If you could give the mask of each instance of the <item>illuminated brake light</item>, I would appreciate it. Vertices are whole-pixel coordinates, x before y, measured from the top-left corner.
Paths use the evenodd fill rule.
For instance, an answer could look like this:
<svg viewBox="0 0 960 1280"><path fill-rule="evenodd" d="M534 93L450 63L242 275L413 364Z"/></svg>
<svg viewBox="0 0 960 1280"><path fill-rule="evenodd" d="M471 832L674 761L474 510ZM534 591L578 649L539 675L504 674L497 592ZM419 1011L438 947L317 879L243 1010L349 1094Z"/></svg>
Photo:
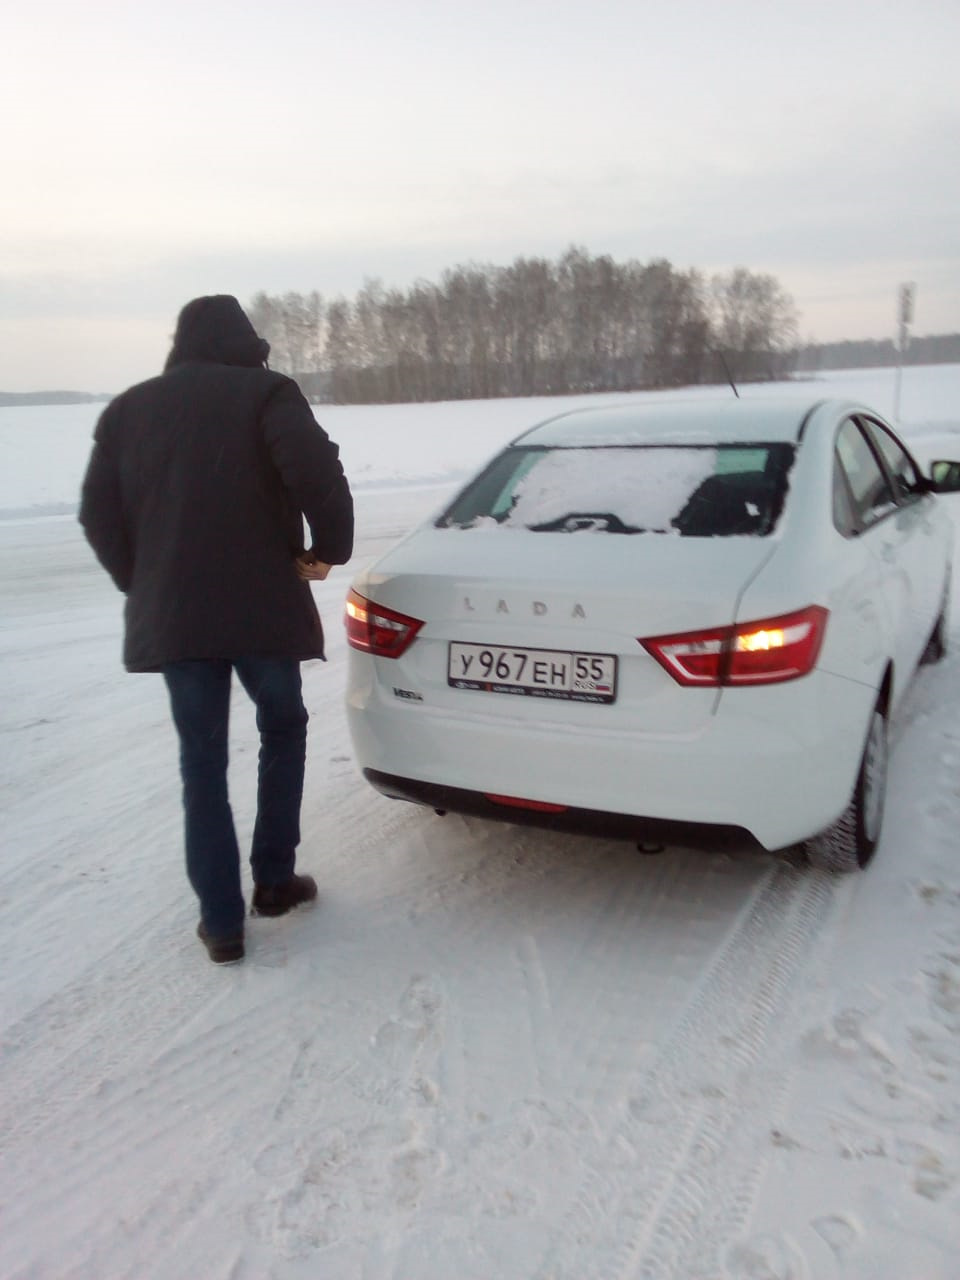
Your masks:
<svg viewBox="0 0 960 1280"><path fill-rule="evenodd" d="M406 651L423 625L422 621L369 601L351 589L347 596L345 607L345 624L348 644L356 649L381 657L398 658Z"/></svg>
<svg viewBox="0 0 960 1280"><path fill-rule="evenodd" d="M821 648L829 611L819 606L810 606L796 613L724 627L638 640L679 684L714 687L784 682L805 676L813 669Z"/></svg>
<svg viewBox="0 0 960 1280"><path fill-rule="evenodd" d="M737 641L738 650L750 652L766 651L783 647L785 640L785 634L781 628L776 630L761 630L745 635L738 636Z"/></svg>

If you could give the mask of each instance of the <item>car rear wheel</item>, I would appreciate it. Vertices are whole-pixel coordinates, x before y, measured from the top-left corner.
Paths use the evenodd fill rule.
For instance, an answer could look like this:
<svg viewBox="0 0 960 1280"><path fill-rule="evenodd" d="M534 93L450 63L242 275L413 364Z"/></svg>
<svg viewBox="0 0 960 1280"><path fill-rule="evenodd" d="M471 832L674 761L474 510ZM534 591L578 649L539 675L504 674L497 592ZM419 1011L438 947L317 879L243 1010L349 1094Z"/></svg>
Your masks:
<svg viewBox="0 0 960 1280"><path fill-rule="evenodd" d="M876 851L882 825L886 784L888 751L887 722L882 703L878 702L872 714L866 742L852 798L846 810L837 821L824 831L806 842L806 854L811 866L834 873L849 873L866 866Z"/></svg>

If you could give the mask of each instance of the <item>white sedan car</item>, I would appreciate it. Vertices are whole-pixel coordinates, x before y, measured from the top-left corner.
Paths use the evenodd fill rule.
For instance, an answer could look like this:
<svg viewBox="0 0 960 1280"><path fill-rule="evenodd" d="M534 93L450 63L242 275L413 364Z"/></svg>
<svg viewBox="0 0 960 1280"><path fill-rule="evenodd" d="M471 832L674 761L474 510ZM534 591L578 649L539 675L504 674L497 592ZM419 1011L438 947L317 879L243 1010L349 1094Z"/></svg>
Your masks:
<svg viewBox="0 0 960 1280"><path fill-rule="evenodd" d="M918 664L944 654L953 540L950 520L935 493L960 490L960 463L935 463L926 478L889 425L864 405L828 400L802 404L758 399L610 407L563 413L520 435L479 473L438 517L417 529L356 578L347 599L348 719L357 761L370 784L388 796L482 817L676 844L709 844L749 838L770 851L804 842L814 865L844 872L866 864L876 848L882 822L889 720Z"/></svg>

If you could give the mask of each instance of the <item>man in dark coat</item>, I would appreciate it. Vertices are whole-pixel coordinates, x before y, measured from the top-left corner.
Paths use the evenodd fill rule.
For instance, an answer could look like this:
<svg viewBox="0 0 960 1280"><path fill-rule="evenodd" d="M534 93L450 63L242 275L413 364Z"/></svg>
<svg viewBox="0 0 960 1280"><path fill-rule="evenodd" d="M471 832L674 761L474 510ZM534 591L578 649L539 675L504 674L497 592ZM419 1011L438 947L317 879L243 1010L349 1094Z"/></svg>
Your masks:
<svg viewBox="0 0 960 1280"><path fill-rule="evenodd" d="M307 715L301 695L300 661L324 656L321 624L309 584L350 559L353 536L353 503L335 445L320 427L294 381L265 367L270 346L257 335L235 297L221 295L194 299L182 309L164 373L117 396L100 416L82 492L80 520L94 552L126 597L124 659L127 670L163 672L180 741L187 874L200 902L199 936L216 963L243 958L245 906L241 888L239 851L227 794L227 733L232 671L256 705L261 742L257 817L251 850L254 913L277 916L317 896L314 879L294 871L304 773ZM304 519L311 535L305 547Z"/></svg>

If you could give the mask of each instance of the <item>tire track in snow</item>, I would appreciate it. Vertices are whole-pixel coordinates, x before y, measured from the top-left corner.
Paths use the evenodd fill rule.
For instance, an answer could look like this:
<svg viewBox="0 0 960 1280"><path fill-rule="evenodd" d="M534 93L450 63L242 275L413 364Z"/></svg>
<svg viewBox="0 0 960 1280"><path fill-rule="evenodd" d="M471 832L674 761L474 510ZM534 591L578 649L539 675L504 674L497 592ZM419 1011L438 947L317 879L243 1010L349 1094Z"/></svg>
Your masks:
<svg viewBox="0 0 960 1280"><path fill-rule="evenodd" d="M543 1068L564 1094L602 1120L630 1097L640 1063L652 1057L660 1028L673 1024L714 963L717 951L751 911L755 898L776 870L772 860L755 857L743 859L677 850L651 861L620 844L599 875L596 860L590 861L593 879L577 885L578 895L569 913L570 927L553 919L552 939L542 930L536 935L552 946L549 956L537 954L541 974L525 975L530 1000L541 1005L529 1011L543 1054L557 1060ZM678 911L685 921L685 936L675 929ZM558 956L556 944L558 929L563 931L563 950Z"/></svg>
<svg viewBox="0 0 960 1280"><path fill-rule="evenodd" d="M642 860L630 850L635 875L629 873L606 884L600 901L593 904L593 915L582 934L579 945L564 957L564 971L556 979L564 994L551 1042L560 1056L552 1077L564 1080L564 1092L591 1116L602 1117L622 1099L625 1082L629 1082L647 1048L637 1019L643 1010L640 990L650 993L638 980L634 965L644 945L644 927L656 914L658 907L686 882L685 855L670 856L654 864ZM531 1015L535 1025L547 1022L547 1009ZM537 983L532 994L547 994L542 984Z"/></svg>
<svg viewBox="0 0 960 1280"><path fill-rule="evenodd" d="M195 938L189 941L189 957L175 973L171 962L164 976L151 953L168 941L171 953L178 947L158 915L122 943L123 964L99 965L93 972L85 972L9 1030L5 1038L5 1068L12 1078L4 1093L0 1137L6 1144L55 1127L62 1115L95 1096L110 1096L117 1088L122 1094L127 1076L138 1081L140 1069L174 1051L169 1048L202 1018L211 1016L219 1004L234 999L245 978L239 967L226 974L204 962ZM268 1022L281 1014L269 1010L263 1015ZM69 1070L64 1070L64 1050L69 1051ZM139 940L139 956L129 953ZM29 1071L16 1061L30 1061Z"/></svg>
<svg viewBox="0 0 960 1280"><path fill-rule="evenodd" d="M89 1101L116 1095L121 1115L128 1081L140 1079L143 1068L210 1015L221 1002L233 1000L258 972L275 967L281 940L276 928L261 922L248 931L248 955L243 967L226 973L209 965L193 935L193 915L183 925L180 896L174 909L168 906L139 921L136 929L118 937L107 956L86 967L67 984L5 1030L3 1072L6 1082L0 1107L0 1140L8 1147L31 1137L54 1132L63 1117L78 1114ZM370 847L394 845L417 825L419 815L413 805L378 805L372 819L367 807L374 794L362 784L336 796L332 826L350 834L337 853L348 861L362 840L361 864L373 877L379 864L368 856ZM287 1004L283 1000L276 1006L256 1006L257 1039L274 1039ZM451 859L426 887L462 877L463 864ZM410 904L410 885L405 882L382 897L384 906ZM241 1056L249 1070L250 1053L245 1046ZM69 1053L69 1071L64 1070L64 1054ZM310 844L310 831L305 828L305 846Z"/></svg>
<svg viewBox="0 0 960 1280"><path fill-rule="evenodd" d="M190 889L178 883L176 901L139 920L135 929L119 935L109 953L83 969L73 979L5 1029L3 1074L9 1079L0 1104L0 1141L44 1128L106 1081L125 1074L160 1051L182 1032L185 1013L190 1023L233 991L230 975L210 965L193 934L195 916L183 916ZM417 820L413 806L385 806L371 818L364 786L337 797L331 826L351 834L337 855L350 859L352 847L393 843ZM276 950L272 929L258 924L248 931L247 971L273 967ZM156 850L145 850L122 873L135 886L139 861L156 855ZM304 826L305 866L310 858L311 831ZM69 1044L70 1070L64 1074L64 1048ZM123 826L123 812L116 811L110 821ZM461 869L453 863L448 878L455 879ZM30 1059L30 1071L18 1069L17 1063ZM232 971L239 984L244 969ZM181 820L178 813L176 839L179 843ZM317 870L323 894L323 868ZM406 892L394 895L404 901Z"/></svg>
<svg viewBox="0 0 960 1280"><path fill-rule="evenodd" d="M178 1238L194 1229L196 1216L229 1184L245 1174L246 1162L237 1156L237 1130L269 1124L277 1085L294 1072L302 1036L296 1009L282 1000L259 1003L253 1035L249 1008L218 1024L210 1000L198 1015L212 1025L189 1036L119 1080L105 1079L94 1092L74 1101L68 1118L26 1127L4 1145L7 1165L15 1170L20 1219L2 1251L28 1240L55 1240L58 1254L77 1256L79 1275L113 1275L118 1224L135 1235L139 1257L176 1256ZM225 1096L236 1099L230 1125L219 1129L211 1124ZM106 1185L118 1190L116 1198L105 1204L99 1191ZM186 1156L191 1178L183 1182L179 1156ZM59 1217L65 1200L74 1207L66 1222ZM98 1256L106 1262L102 1270L90 1265ZM323 1024L318 1018L313 1036L319 1035Z"/></svg>
<svg viewBox="0 0 960 1280"><path fill-rule="evenodd" d="M772 945L769 925L776 925L772 917L764 925L760 954L772 960L738 1026L735 1022L720 1038L726 1051L713 1064L723 1083L711 1087L705 1112L693 1136L688 1161L674 1173L672 1189L649 1232L641 1264L623 1273L639 1280L669 1280L676 1275L705 1276L721 1274L720 1259L728 1242L744 1227L758 1187L764 1161L756 1155L768 1145L756 1139L759 1131L769 1131L790 1083L790 1071L777 1062L758 1072L758 1063L770 1062L771 1044L778 1035L787 1011L795 1007L799 997L793 990L799 977L810 975L810 953L834 909L838 888L836 880L819 872L796 869L787 910L790 919L779 949ZM729 981L725 1003L731 994Z"/></svg>
<svg viewBox="0 0 960 1280"><path fill-rule="evenodd" d="M804 1256L803 1242L770 1230L732 1244L729 1230L747 1223L773 1147L796 1148L786 1129L798 1123L786 1102L794 1086L797 1028L807 1026L826 1043L840 1035L844 1044L843 1065L850 1067L850 1052L859 1055L854 1084L843 1091L841 1075L830 1083L869 1118L877 1098L885 1125L892 1111L900 1112L893 1127L910 1121L921 1126L916 1140L891 1140L887 1156L909 1168L917 1193L937 1198L952 1181L938 1152L937 1134L956 1124L957 1111L934 1101L938 1086L950 1098L950 1068L939 1052L936 1036L911 1031L912 1044L921 1057L930 1054L933 1099L915 1095L910 1103L897 1087L899 1069L885 1053L895 1038L869 1028L874 1012L902 1026L902 1013L887 1008L896 998L879 999L882 984L872 990L879 1003L868 1015L857 1006L824 1009L824 993L836 990L836 929L830 929L805 975L805 995L790 1006L790 1029L782 1027L778 1052L755 1081L756 1111L769 1117L764 1138L748 1128L731 1132L722 1157L728 1179L718 1185L700 1217L695 1239L677 1258L678 1276L766 1276L794 1280L821 1270ZM918 812L936 842L938 823L955 828L955 810L935 797L950 795L949 781L956 771L956 729L941 722L942 709L950 701L942 696L956 674L955 658L934 671L922 671L906 694L891 732L894 751L905 749L911 762L901 775L893 760L889 800L899 807L901 787L911 773L932 780L925 798L915 794ZM841 1212L812 1219L808 1231L831 1249L840 1275L846 1253L869 1228L848 1213ZM885 840L878 857L893 862L907 853L901 811L888 817ZM877 1149L876 1131L863 1131L841 1102L834 1114L847 1136L842 1141ZM859 891L861 878L852 877L837 884L837 911ZM936 902L945 886L917 883L912 888L925 901ZM883 1196L878 1190L875 1210L882 1215ZM931 968L943 959L930 955Z"/></svg>
<svg viewBox="0 0 960 1280"><path fill-rule="evenodd" d="M764 1123L774 1092L784 1086L781 1075L771 1079L758 1097L755 1066L762 1061L813 943L829 918L836 891L830 878L786 864L776 869L731 937L703 985L648 1070L640 1074L633 1093L565 1215L562 1230L535 1272L536 1280L673 1280L678 1276L714 1273L684 1270L684 1259L697 1242L702 1216L718 1203L725 1205L711 1246L716 1252L743 1221L751 1201L724 1162L723 1156L736 1142L738 1126Z"/></svg>
<svg viewBox="0 0 960 1280"><path fill-rule="evenodd" d="M63 1196L85 1204L83 1236L72 1238L67 1251L82 1259L77 1274L118 1274L109 1259L119 1208L100 1205L91 1189L108 1184L126 1166L134 1187L147 1151L160 1167L136 1196L138 1252L168 1254L202 1217L236 1194L235 1134L211 1135L209 1153L190 1155L191 1167L201 1173L182 1194L176 1185L175 1150L193 1146L208 1116L220 1113L223 1099L255 1079L265 1086L239 1108L249 1116L252 1153L274 1136L273 1123L289 1136L291 1117L283 1114L295 1098L308 1132L315 1115L316 1089L349 1069L342 1052L331 1060L314 1019L309 1035L302 1026L307 1002L271 998L277 949L286 954L281 935L296 920L253 925L245 965L225 972L208 964L195 938L171 927L167 912L158 912L117 941L107 963L92 967L11 1027L7 1063L13 1090L4 1096L0 1128L8 1156L17 1166L18 1197L29 1207L28 1226L20 1225L10 1248L27 1234L35 1239L60 1238L65 1228L55 1224ZM349 839L341 851L348 860L353 847L391 843L418 818L412 806L383 806L375 823L357 813L369 801L365 787L336 798ZM413 1186L429 1151L402 1133L386 1145L401 1187ZM284 1220L277 1229L284 1244L300 1248L296 1203L283 1205ZM351 927L349 915L334 913L334 949ZM234 1008L238 1001L245 1010L227 1025L217 1025L218 1007ZM342 1018L342 988L335 985L331 1017ZM458 878L463 867L451 861L449 878ZM410 887L389 897L409 902ZM275 978L287 988L292 975L283 972ZM64 1049L71 1052L69 1071L64 1071ZM303 1186L287 1190L296 1202ZM72 1135L68 1148L60 1139L66 1130ZM137 1115L135 1135L130 1132L130 1116ZM173 1157L168 1173L164 1151ZM221 1157L226 1173L216 1172Z"/></svg>

